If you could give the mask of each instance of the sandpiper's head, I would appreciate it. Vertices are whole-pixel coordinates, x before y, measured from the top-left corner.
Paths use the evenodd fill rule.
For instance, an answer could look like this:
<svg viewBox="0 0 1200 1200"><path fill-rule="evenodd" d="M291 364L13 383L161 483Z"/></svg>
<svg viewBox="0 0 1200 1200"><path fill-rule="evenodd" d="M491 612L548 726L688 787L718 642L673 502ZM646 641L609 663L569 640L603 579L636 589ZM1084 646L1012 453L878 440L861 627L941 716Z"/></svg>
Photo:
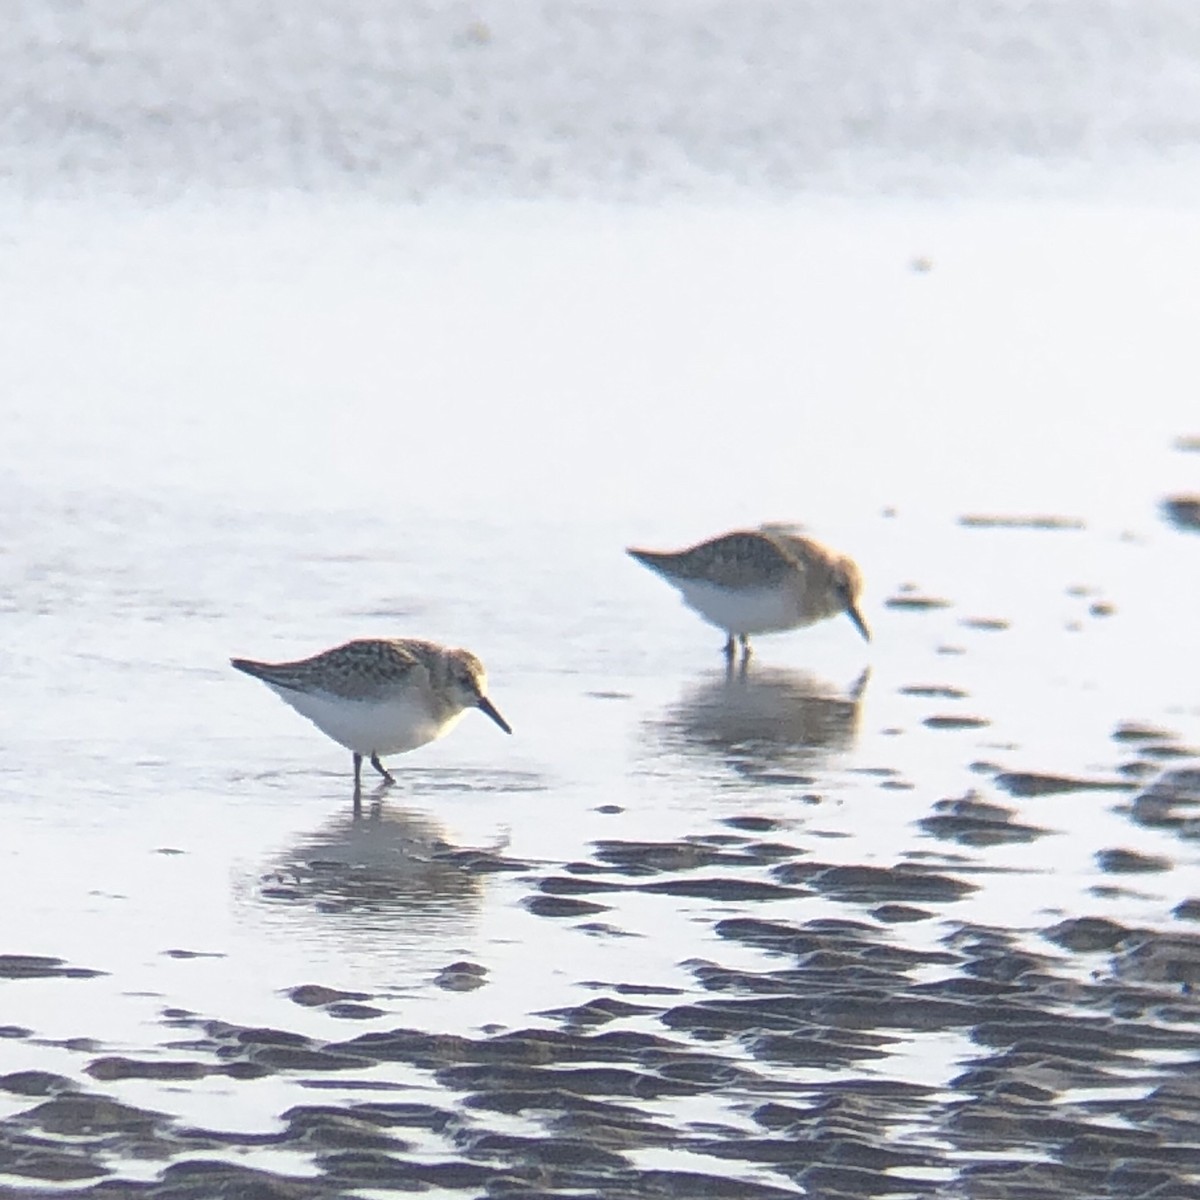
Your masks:
<svg viewBox="0 0 1200 1200"><path fill-rule="evenodd" d="M832 570L833 587L841 608L850 618L866 642L871 640L870 631L858 607L858 601L863 585L861 573L856 563L851 558L843 556L838 559Z"/></svg>
<svg viewBox="0 0 1200 1200"><path fill-rule="evenodd" d="M451 699L460 710L471 707L479 708L507 733L512 734L512 729L487 697L486 692L487 682L486 671L478 658L467 650L455 649L447 652L445 685Z"/></svg>

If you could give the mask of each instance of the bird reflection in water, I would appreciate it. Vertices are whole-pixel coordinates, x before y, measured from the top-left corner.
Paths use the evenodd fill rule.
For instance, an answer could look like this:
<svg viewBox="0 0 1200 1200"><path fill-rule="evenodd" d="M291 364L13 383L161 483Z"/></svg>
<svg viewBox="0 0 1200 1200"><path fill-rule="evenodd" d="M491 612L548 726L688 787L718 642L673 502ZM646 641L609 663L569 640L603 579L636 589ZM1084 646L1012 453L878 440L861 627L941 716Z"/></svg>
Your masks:
<svg viewBox="0 0 1200 1200"><path fill-rule="evenodd" d="M335 922L339 937L365 935L402 928L411 934L463 925L480 904L483 878L462 860L465 854L449 843L441 827L424 814L384 804L378 794L350 812L343 811L288 849L271 869L260 876L254 891L259 903L288 910L328 926L328 916L342 914L352 918L351 922Z"/></svg>
<svg viewBox="0 0 1200 1200"><path fill-rule="evenodd" d="M753 666L743 661L709 674L690 686L681 699L651 724L659 744L688 753L718 759L742 774L764 780L796 782L789 770L810 769L831 754L848 750L858 735L861 702L870 674L866 669L846 690L807 672Z"/></svg>

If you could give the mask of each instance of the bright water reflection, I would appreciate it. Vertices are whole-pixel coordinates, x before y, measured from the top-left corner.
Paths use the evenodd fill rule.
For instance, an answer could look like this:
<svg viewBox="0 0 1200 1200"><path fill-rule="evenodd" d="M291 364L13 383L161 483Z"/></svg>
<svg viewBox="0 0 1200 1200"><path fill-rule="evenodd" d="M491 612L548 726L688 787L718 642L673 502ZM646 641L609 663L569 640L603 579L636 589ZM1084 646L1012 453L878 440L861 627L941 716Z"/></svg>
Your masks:
<svg viewBox="0 0 1200 1200"><path fill-rule="evenodd" d="M862 700L870 675L867 669L845 690L809 672L744 661L705 674L685 687L679 700L645 724L649 755L660 747L721 762L740 775L758 782L796 782L796 777L787 771L811 771L826 760L853 747L858 732Z"/></svg>

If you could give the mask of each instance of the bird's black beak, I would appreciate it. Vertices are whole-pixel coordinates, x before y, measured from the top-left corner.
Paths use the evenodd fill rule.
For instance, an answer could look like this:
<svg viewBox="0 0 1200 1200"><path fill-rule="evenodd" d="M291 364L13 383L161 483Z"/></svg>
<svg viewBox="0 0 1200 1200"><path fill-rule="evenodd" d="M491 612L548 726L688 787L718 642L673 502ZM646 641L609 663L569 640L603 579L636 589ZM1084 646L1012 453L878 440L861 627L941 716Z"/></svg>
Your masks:
<svg viewBox="0 0 1200 1200"><path fill-rule="evenodd" d="M871 635L870 631L857 607L853 602L849 602L845 610L865 641L871 642Z"/></svg>
<svg viewBox="0 0 1200 1200"><path fill-rule="evenodd" d="M481 696L477 702L477 707L485 713L504 731L509 734L512 734L512 729L489 699L485 696Z"/></svg>

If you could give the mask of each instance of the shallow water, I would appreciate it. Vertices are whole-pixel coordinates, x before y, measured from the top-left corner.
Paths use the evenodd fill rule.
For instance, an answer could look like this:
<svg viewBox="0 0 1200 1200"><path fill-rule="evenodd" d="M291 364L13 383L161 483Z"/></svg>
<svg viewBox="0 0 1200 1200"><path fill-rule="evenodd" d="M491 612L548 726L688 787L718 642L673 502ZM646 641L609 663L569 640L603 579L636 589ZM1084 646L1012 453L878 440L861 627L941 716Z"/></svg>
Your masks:
<svg viewBox="0 0 1200 1200"><path fill-rule="evenodd" d="M1047 1022L1103 1011L1145 1037L1101 1080L1058 1070L1046 1092L1091 1113L1110 1094L1141 1097L1195 1054L1186 961L1154 940L1186 933L1200 878L1190 826L1131 820L1139 781L1192 755L1198 736L1191 637L1196 536L1164 519L1162 497L1195 485L1186 379L1190 217L1132 210L829 207L662 213L528 209L429 214L294 205L279 213L36 209L4 248L6 407L4 661L10 715L1 734L4 942L4 992L8 1186L22 1190L87 1163L127 1182L203 1157L309 1180L316 1195L362 1183L442 1188L430 1163L458 1163L446 1194L533 1184L526 1136L547 1136L566 1158L539 1185L643 1196L730 1180L853 1195L868 1180L782 1159L769 1107L904 1086L855 1135L835 1122L832 1157L867 1153L880 1128L914 1153L902 1188L1012 1189L1011 1163L1064 1154L1005 1115L985 1154L948 1114L971 1096L964 1074L1013 1009L928 1009L922 988L968 988L983 970L1026 979L1012 995ZM230 652L286 657L373 632L465 643L483 656L513 739L478 719L397 763L402 783L354 819L347 755L225 664ZM765 517L799 519L864 565L871 646L845 620L759 642L747 671L726 673L713 632L621 553L628 542L670 545ZM140 1135L33 1153L27 1070L177 1121ZM637 1110L660 1127L590 1164L574 1160L560 1099L540 1115L512 1097L569 1076L572 1105L625 1089L603 1063L641 1064ZM432 1128L361 1163L346 1121L291 1110L400 1100L433 1106ZM1058 947L1043 934L1081 916L1115 923L1102 952ZM1107 1001L1122 955L1136 946L1137 997ZM501 1035L525 1028L578 1039L508 1052ZM587 1041L589 1030L669 1039L647 1060L645 1047ZM337 1047L398 1028L414 1031L369 1053ZM792 998L779 1032L762 993ZM249 1187L231 1166L205 1188ZM193 1167L156 1186L185 1195Z"/></svg>

